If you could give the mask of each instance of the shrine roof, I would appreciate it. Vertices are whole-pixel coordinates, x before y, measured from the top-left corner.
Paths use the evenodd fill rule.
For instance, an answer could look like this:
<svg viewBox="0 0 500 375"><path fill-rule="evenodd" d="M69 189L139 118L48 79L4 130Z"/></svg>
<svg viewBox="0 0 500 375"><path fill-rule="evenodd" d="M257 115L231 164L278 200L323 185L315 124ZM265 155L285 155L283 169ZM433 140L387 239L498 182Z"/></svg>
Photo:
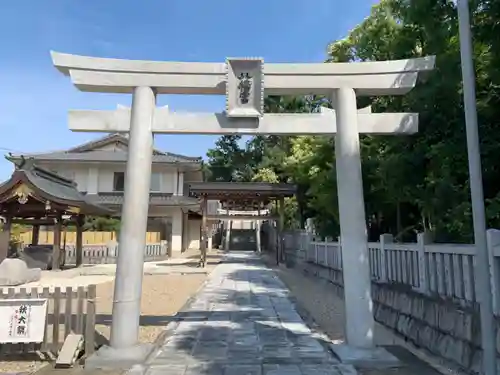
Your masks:
<svg viewBox="0 0 500 375"><path fill-rule="evenodd" d="M126 163L129 144L129 136L115 133L65 150L37 153L26 155L10 155L8 159L15 163L20 162L23 157L26 159L33 158L35 162L42 161L86 162L117 162ZM152 163L160 163L190 165L198 166L201 163L202 157L194 157L167 152L153 149ZM116 146L111 149L102 149L109 146Z"/></svg>
<svg viewBox="0 0 500 375"><path fill-rule="evenodd" d="M236 199L276 199L282 197L292 197L296 192L296 186L292 184L280 183L254 182L191 182L193 183L188 183L190 195L199 196L205 196L209 199L217 199L221 200Z"/></svg>
<svg viewBox="0 0 500 375"><path fill-rule="evenodd" d="M114 212L93 203L83 194L77 190L76 183L55 173L39 167L35 165L34 158L27 159L21 156L19 160L14 160L9 156L7 159L15 164L15 170L9 179L0 185L0 205L16 201L23 195L28 199L32 198L41 203L49 202L68 209L68 211L77 211L81 214L92 215L109 215Z"/></svg>

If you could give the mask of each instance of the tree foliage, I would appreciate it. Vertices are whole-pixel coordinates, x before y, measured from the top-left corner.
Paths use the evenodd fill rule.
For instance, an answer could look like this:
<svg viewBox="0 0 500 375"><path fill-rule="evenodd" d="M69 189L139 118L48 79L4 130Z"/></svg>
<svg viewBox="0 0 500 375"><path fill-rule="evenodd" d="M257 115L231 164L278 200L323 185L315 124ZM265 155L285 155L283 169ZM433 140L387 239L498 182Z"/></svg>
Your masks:
<svg viewBox="0 0 500 375"><path fill-rule="evenodd" d="M373 8L370 15L343 39L332 42L328 47L327 63L367 61L411 58L436 55L436 68L406 96L362 98L358 100L359 108L371 104L374 112L419 112L419 134L410 136L361 136L362 162L366 211L369 235L373 239L383 232L393 233L400 239L414 238L416 232L425 230L434 232L437 241L470 241L472 232L471 212L460 62L457 12L455 2L450 0L383 0ZM296 137L256 136L247 141L245 147L240 147L241 139L237 136L223 136L209 153L208 169L213 180L230 181L263 181L296 183L298 187L297 199L287 204L288 223L302 225L306 217L314 217L317 227L323 234L337 236L339 227L335 167L334 143L332 137L300 136ZM497 124L500 112L500 1L476 0L471 3L473 26L477 100L482 158L483 178L488 227L500 227L500 131ZM309 96L305 97L266 97L266 111L278 113L289 112L314 112L321 106L329 106L327 98Z"/></svg>
<svg viewBox="0 0 500 375"><path fill-rule="evenodd" d="M94 231L115 232L119 233L120 227L120 223L121 223L119 219L102 217L98 217L88 216L85 220L83 227L83 231ZM75 226L71 226L72 230L76 230Z"/></svg>

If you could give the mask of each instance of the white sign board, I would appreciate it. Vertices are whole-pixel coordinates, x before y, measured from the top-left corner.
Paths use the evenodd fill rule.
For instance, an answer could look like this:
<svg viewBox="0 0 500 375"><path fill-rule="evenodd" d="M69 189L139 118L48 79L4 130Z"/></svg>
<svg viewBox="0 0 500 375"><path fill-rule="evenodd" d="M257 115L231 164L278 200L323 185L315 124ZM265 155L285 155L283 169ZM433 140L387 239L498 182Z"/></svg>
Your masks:
<svg viewBox="0 0 500 375"><path fill-rule="evenodd" d="M0 343L39 343L43 341L47 311L47 299L0 299Z"/></svg>

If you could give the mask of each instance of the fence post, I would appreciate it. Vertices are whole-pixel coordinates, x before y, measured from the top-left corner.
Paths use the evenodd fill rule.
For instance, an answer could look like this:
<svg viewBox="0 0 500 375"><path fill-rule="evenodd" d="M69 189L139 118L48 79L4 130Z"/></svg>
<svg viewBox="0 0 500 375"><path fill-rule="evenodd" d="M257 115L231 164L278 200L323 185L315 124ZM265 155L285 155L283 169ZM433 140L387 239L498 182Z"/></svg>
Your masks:
<svg viewBox="0 0 500 375"><path fill-rule="evenodd" d="M96 284L92 284L88 286L87 293L87 301L85 321L85 331L84 335L85 339L85 352L88 356L94 352L95 348L95 339L96 305Z"/></svg>
<svg viewBox="0 0 500 375"><path fill-rule="evenodd" d="M295 230L293 231L292 232L292 246L295 248L294 253L295 262L296 262L300 259L302 251L302 232L299 230Z"/></svg>
<svg viewBox="0 0 500 375"><path fill-rule="evenodd" d="M333 246L330 246L328 245L334 243L333 238L327 237L326 238L325 248L324 257L324 264L327 268L329 264L328 265L329 252L331 251L335 251Z"/></svg>
<svg viewBox="0 0 500 375"><path fill-rule="evenodd" d="M112 240L107 242L107 256L110 257L117 257L117 250L118 244L116 241Z"/></svg>
<svg viewBox="0 0 500 375"><path fill-rule="evenodd" d="M392 234L381 234L380 237L380 262L381 266L380 271L380 281L386 283L384 282L388 282L388 278L387 269L388 267L386 255L386 244L393 243L393 239L394 239Z"/></svg>
<svg viewBox="0 0 500 375"><path fill-rule="evenodd" d="M312 233L306 231L305 233L302 233L301 237L301 241L302 245L301 246L302 250L301 255L301 261L307 261L307 255L309 251L309 247L311 242L312 237Z"/></svg>
<svg viewBox="0 0 500 375"><path fill-rule="evenodd" d="M329 237L325 237L325 240L323 244L323 259L325 260L327 256L328 250L328 244L330 240L330 238ZM320 265L325 265L324 262ZM319 261L319 258L318 260L318 264L320 264Z"/></svg>
<svg viewBox="0 0 500 375"><path fill-rule="evenodd" d="M310 260L311 246L313 245L314 241L314 234L311 232L307 232L307 239L306 237L307 245L306 250L305 257L304 261L307 262Z"/></svg>
<svg viewBox="0 0 500 375"><path fill-rule="evenodd" d="M159 255L163 256L167 255L167 248L168 250L167 241L165 240L161 240L160 243L160 253Z"/></svg>
<svg viewBox="0 0 500 375"><path fill-rule="evenodd" d="M493 312L498 313L500 309L499 302L500 302L499 289L499 266L497 260L497 253L500 248L500 230L494 229L487 229L487 243L489 260L490 268L490 276L492 292L493 304Z"/></svg>
<svg viewBox="0 0 500 375"><path fill-rule="evenodd" d="M338 247L337 245L338 252L339 266L339 270L343 271L343 261L342 248L341 237L339 236L337 237Z"/></svg>
<svg viewBox="0 0 500 375"><path fill-rule="evenodd" d="M419 281L419 290L421 293L428 294L429 292L429 276L428 265L426 261L425 252L425 245L432 242L431 237L429 233L418 233L417 236L418 265Z"/></svg>
<svg viewBox="0 0 500 375"><path fill-rule="evenodd" d="M314 264L317 264L318 256L318 242L315 238L314 245Z"/></svg>

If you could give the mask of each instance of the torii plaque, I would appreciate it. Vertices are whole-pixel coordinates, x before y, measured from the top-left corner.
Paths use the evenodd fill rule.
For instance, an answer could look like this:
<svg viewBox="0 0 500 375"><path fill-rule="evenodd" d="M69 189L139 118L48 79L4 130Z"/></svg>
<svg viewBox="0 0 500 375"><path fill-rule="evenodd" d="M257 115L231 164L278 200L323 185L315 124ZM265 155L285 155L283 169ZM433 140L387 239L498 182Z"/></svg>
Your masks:
<svg viewBox="0 0 500 375"><path fill-rule="evenodd" d="M259 58L245 59L240 59L228 58L226 61L226 68L227 72L226 81L226 115L230 118L245 118L243 117L258 118L264 115L264 83L263 60Z"/></svg>

